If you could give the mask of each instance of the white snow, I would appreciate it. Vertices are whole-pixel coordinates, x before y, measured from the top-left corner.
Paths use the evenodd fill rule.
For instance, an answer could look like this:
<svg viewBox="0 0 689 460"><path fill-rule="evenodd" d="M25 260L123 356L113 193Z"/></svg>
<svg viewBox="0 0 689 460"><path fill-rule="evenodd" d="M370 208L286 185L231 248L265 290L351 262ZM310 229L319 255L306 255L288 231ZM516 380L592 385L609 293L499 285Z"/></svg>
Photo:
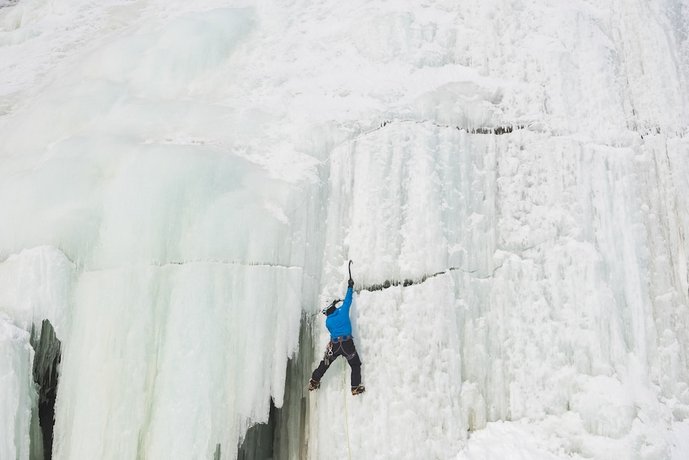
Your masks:
<svg viewBox="0 0 689 460"><path fill-rule="evenodd" d="M287 359L297 354L300 319L306 314L315 336L315 367L328 336L317 313L325 302L344 294L347 260L352 259L357 288L411 279L414 285L356 294L352 314L367 393L352 398L346 364L335 362L317 393L305 394L308 425L281 455L287 458L599 458L678 459L688 456L686 420L689 416L689 141L689 4L684 0L533 2L525 0L447 1L399 1L90 0L0 0L0 374L0 458L28 458L30 413L35 404L28 330L49 318L62 344L53 459L212 458L218 443L228 459L250 424L267 420L270 398L283 405Z"/></svg>

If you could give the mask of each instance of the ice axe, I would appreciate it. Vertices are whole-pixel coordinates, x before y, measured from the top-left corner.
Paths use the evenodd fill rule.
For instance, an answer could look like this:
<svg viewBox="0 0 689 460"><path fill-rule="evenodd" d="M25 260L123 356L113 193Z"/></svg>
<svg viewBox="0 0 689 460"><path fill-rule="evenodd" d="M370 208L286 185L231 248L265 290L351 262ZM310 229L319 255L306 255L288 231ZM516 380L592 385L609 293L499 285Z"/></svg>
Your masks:
<svg viewBox="0 0 689 460"><path fill-rule="evenodd" d="M327 315L327 313L330 309L336 307L337 303L342 302L342 299L335 299L327 306L321 310L321 314L322 313ZM353 262L350 259L348 266L349 278L349 282L348 284L351 288L353 285L353 281L351 273L351 266Z"/></svg>

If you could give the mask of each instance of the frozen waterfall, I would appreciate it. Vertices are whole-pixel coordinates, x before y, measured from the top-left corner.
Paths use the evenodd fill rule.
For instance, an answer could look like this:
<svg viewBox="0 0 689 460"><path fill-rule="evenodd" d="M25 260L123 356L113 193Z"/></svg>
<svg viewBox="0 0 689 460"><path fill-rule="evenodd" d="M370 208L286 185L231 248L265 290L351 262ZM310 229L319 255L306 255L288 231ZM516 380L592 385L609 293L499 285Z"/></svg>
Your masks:
<svg viewBox="0 0 689 460"><path fill-rule="evenodd" d="M524 0L447 1L123 0L0 0L0 459L390 459L578 458L683 459L689 456L689 5L687 0L536 2ZM351 314L367 392L353 398L345 361L333 363L317 393L304 388L329 339L319 309L345 292L348 259L354 260L355 298ZM40 406L58 361L52 451L45 453Z"/></svg>

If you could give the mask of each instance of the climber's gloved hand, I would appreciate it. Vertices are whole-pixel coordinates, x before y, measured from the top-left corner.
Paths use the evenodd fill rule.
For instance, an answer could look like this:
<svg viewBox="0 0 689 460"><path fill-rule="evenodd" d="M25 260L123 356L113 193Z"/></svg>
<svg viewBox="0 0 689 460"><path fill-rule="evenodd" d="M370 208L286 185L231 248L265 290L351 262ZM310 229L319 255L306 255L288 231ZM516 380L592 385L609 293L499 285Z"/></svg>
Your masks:
<svg viewBox="0 0 689 460"><path fill-rule="evenodd" d="M348 286L349 288L353 288L354 285L354 281L350 278L348 281Z"/></svg>

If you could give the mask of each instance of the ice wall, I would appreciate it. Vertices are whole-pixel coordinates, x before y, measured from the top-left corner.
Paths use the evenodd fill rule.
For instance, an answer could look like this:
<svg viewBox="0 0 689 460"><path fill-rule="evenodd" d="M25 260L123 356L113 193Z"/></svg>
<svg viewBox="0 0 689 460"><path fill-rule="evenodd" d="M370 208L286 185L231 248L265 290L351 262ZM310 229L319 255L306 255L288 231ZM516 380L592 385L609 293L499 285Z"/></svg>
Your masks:
<svg viewBox="0 0 689 460"><path fill-rule="evenodd" d="M414 49L432 49L449 36L454 38L451 61L478 70L418 96L414 114L400 114L336 148L330 158L330 186L324 279L336 281L324 289L332 294L342 289L343 259L353 258L362 288L353 311L369 394L364 398L348 399L348 372L338 365L311 404L315 458L391 458L451 458L466 445L460 458L539 458L568 457L679 458L669 427L687 417L689 369L687 241L687 103L686 4L580 4L566 8L510 2L487 2L454 10L457 28L420 14L406 17L409 28L382 14L366 24L386 31L387 58L398 65L415 63ZM423 283L368 293L364 288L391 281L418 280L431 276ZM480 128L514 126L513 132L498 136ZM495 421L521 421L504 428ZM473 433L486 429L486 439Z"/></svg>
<svg viewBox="0 0 689 460"><path fill-rule="evenodd" d="M664 222L677 214L664 212L656 196L681 187L668 173L665 181L657 177L673 168L653 138L628 147L589 145L523 130L502 137L474 134L425 123L392 123L336 154L330 218L339 224L330 236L343 242L325 247L342 249L358 262L355 268L362 286L380 285L386 280L417 280L440 272L419 284L373 292L360 291L354 310L369 399L346 401L349 376L338 366L311 409L324 416L312 425L313 438L331 440L317 451L324 459L332 449L380 458L430 453L431 458L449 458L469 432L486 428L487 421L528 420L541 425L540 434L519 434L540 440L541 445L525 447L521 455L532 456L537 452L600 457L667 458L672 445L666 432L672 421L685 419L688 399L686 275L682 263L668 263L685 250L684 241L667 239ZM348 435L331 422L346 413ZM336 250L329 256L335 266L341 256ZM684 235L684 222L673 230ZM686 168L686 156L676 166ZM402 146L391 139L407 139ZM662 283L669 291L657 291Z"/></svg>
<svg viewBox="0 0 689 460"><path fill-rule="evenodd" d="M187 8L180 4L136 5L124 1L102 5L26 2L2 12L2 54L11 63L4 77L10 79L17 68L42 83L30 88L18 79L2 87L8 113L2 119L2 146L0 308L16 335L49 318L64 345L58 390L53 458L211 458L219 443L230 456L249 424L267 419L271 397L282 406L287 359L296 352L303 299L313 297L315 282L305 255L309 217L315 206L296 179L314 178L314 159L291 151L284 139L261 139L261 124L270 124L273 115L254 106L227 99L216 86L230 68L230 56L254 28L256 11L212 2ZM19 440L2 446L18 458L28 457L28 414L32 391L30 350L15 336L2 368L16 390L7 394L7 424L3 424L3 434ZM44 53L25 65L22 54L36 49ZM53 47L65 47L59 57ZM268 165L270 155L281 158ZM83 22L93 18L90 29Z"/></svg>
<svg viewBox="0 0 689 460"><path fill-rule="evenodd" d="M20 337L43 318L49 318L64 346L56 414L54 458L213 458L218 446L229 457L249 424L268 419L269 397L282 406L287 358L295 354L302 313L315 333L314 348L289 374L297 382L320 357L326 336L316 313L321 302L343 293L347 259L353 259L358 292L353 314L368 394L353 400L341 362L333 366L317 394L308 395L296 384L285 398L300 424L281 423L280 458L472 458L505 452L528 457L667 458L678 455L672 444L688 414L687 259L689 148L686 140L689 6L681 1L538 3L514 0L472 2L268 1L21 1L0 11L0 312L9 334L0 372L18 386L2 406L20 407L0 434L5 439L23 439L31 399L30 352ZM366 286L405 279L423 281L371 293ZM8 449L26 457L26 442L14 442Z"/></svg>
<svg viewBox="0 0 689 460"><path fill-rule="evenodd" d="M3 390L0 394L0 455L4 458L29 459L30 447L30 433L32 409L35 405L36 396L32 378L31 366L33 358L33 351L29 343L29 335L26 331L15 326L7 315L1 315L0 320L0 380Z"/></svg>

